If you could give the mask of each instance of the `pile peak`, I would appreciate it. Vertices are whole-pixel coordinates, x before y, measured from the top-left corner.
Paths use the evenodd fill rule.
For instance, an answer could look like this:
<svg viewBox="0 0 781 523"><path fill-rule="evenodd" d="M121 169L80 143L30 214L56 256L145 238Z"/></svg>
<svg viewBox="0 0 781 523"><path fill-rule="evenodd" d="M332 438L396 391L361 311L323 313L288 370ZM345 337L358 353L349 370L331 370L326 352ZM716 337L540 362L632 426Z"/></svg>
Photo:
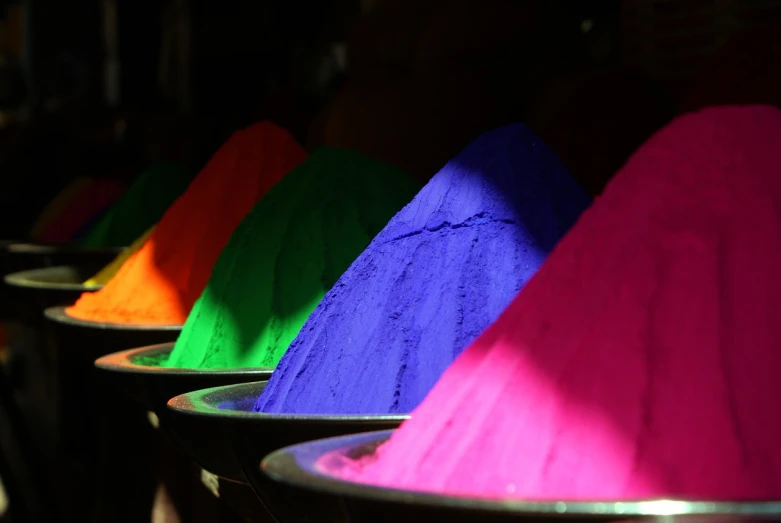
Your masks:
<svg viewBox="0 0 781 523"><path fill-rule="evenodd" d="M500 314L524 283L536 272L548 253L591 200L587 193L572 179L559 159L526 126L510 125L483 134L450 162L391 220L325 296L288 349L256 405L258 411L274 413L317 414L372 414L407 413L415 408L451 361Z"/></svg>
<svg viewBox="0 0 781 523"><path fill-rule="evenodd" d="M352 479L396 487L493 497L572 500L631 500L655 498L706 500L772 500L781 498L781 417L777 405L781 389L776 370L781 367L781 278L777 278L781 250L781 111L765 106L712 108L680 117L650 139L627 163L592 207L587 210L503 315L454 362L413 415L364 467L344 472Z"/></svg>

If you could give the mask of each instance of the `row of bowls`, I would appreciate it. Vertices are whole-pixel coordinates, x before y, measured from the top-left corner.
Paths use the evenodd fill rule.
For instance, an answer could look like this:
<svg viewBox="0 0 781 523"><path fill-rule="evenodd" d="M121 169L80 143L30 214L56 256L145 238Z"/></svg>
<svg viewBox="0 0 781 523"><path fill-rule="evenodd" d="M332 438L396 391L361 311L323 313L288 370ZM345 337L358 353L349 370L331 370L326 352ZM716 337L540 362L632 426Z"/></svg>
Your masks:
<svg viewBox="0 0 781 523"><path fill-rule="evenodd" d="M14 289L13 300L34 319L43 310L57 346L58 417L63 420L61 440L72 445L89 444L95 420L122 406L112 398L122 394L155 415L165 433L202 468L217 477L222 484L249 484L257 497L261 519L271 521L386 522L401 520L430 521L439 516L451 521L512 521L560 518L595 521L680 516L697 519L781 519L781 503L720 503L664 500L629 502L508 501L437 495L376 487L339 480L339 467L343 457L355 458L372 453L407 416L289 416L253 412L254 403L266 384L273 369L255 368L212 371L162 367L182 326L125 326L77 320L66 315L62 304L72 303L85 289L81 283L109 258L108 252L84 251L67 259L76 265L45 267L52 262L32 264L42 267L6 275L5 282ZM104 401L84 402L87 397Z"/></svg>

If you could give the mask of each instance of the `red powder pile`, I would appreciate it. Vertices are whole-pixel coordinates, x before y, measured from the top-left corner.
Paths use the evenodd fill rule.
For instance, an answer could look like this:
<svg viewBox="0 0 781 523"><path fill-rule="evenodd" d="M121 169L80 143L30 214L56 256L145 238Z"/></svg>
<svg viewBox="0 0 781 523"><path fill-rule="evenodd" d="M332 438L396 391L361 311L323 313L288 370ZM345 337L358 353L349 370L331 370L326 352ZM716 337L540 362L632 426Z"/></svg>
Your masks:
<svg viewBox="0 0 781 523"><path fill-rule="evenodd" d="M219 149L181 197L168 209L143 247L126 261L114 277L99 292L83 294L74 306L67 309L68 314L80 319L127 324L182 324L210 277L212 267L234 229L259 199L288 172L305 159L306 153L287 132L266 121L237 132Z"/></svg>
<svg viewBox="0 0 781 523"><path fill-rule="evenodd" d="M765 106L713 108L679 118L649 140L631 159L560 244L502 316L449 368L409 421L376 453L342 472L348 478L395 487L492 497L573 500L614 500L668 498L727 500L781 500L781 414L777 405L781 394L781 277L781 111Z"/></svg>
<svg viewBox="0 0 781 523"><path fill-rule="evenodd" d="M90 180L88 185L71 199L61 211L56 215L36 238L37 241L45 243L57 243L70 241L81 228L104 212L116 201L121 197L125 190L125 185L119 181L110 179Z"/></svg>

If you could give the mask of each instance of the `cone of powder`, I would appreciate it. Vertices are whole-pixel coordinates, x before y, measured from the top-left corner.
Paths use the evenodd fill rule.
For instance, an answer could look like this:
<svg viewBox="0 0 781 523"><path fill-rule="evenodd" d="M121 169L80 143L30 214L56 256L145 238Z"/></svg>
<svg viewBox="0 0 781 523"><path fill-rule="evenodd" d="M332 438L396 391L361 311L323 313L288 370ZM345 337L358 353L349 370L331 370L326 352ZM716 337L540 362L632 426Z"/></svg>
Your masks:
<svg viewBox="0 0 781 523"><path fill-rule="evenodd" d="M385 227L331 289L307 321L277 367L255 407L261 412L307 414L372 414L407 413L416 407L452 360L503 311L524 283L534 274L551 249L591 201L586 191L573 180L554 153L523 125L510 125L484 134L448 163Z"/></svg>
<svg viewBox="0 0 781 523"><path fill-rule="evenodd" d="M356 152L321 147L272 189L255 207L234 233L215 266L209 283L190 314L167 363L171 367L214 369L250 367L275 367L309 315L325 294L374 237L403 206L409 202L420 188L420 184L396 168L370 159Z"/></svg>
<svg viewBox="0 0 781 523"><path fill-rule="evenodd" d="M141 249L154 230L154 226L148 229L145 233L134 241L129 247L124 250L113 260L106 266L88 280L84 282L84 286L103 286L116 274L124 262L136 252Z"/></svg>
<svg viewBox="0 0 781 523"><path fill-rule="evenodd" d="M46 206L36 220L30 232L30 237L37 241L43 232L78 195L89 187L93 180L86 177L78 177L67 185Z"/></svg>
<svg viewBox="0 0 781 523"><path fill-rule="evenodd" d="M633 500L654 498L733 501L781 499L781 416L778 412L781 324L781 280L777 277L781 253L781 111L767 106L714 108L678 118L654 136L628 161L593 206L587 210L500 318L455 360L412 416L372 458L343 473L352 479L394 487L483 496L549 500Z"/></svg>
<svg viewBox="0 0 781 523"><path fill-rule="evenodd" d="M73 198L40 233L36 241L47 243L59 243L71 241L79 230L92 219L104 212L115 202L120 198L125 190L125 186L120 181L109 179L98 179L93 181Z"/></svg>
<svg viewBox="0 0 781 523"><path fill-rule="evenodd" d="M159 163L143 172L120 198L81 239L80 244L85 247L128 246L140 235L155 224L170 206L186 189L191 179L185 168L175 164Z"/></svg>
<svg viewBox="0 0 781 523"><path fill-rule="evenodd" d="M165 213L144 245L124 263L114 277L99 292L83 294L74 306L67 309L69 315L78 319L125 324L182 324L209 279L212 267L233 230L261 197L286 174L306 157L306 153L286 131L268 122L261 122L234 134L215 154L187 189Z"/></svg>

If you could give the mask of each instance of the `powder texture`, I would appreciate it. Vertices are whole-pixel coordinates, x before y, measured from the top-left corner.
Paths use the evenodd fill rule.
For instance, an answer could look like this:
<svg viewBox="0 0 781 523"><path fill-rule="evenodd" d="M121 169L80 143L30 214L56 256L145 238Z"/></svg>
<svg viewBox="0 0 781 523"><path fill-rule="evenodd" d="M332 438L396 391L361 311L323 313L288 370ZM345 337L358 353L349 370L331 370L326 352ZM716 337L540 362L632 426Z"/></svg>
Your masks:
<svg viewBox="0 0 781 523"><path fill-rule="evenodd" d="M321 148L294 170L259 202L234 233L214 268L211 279L187 320L168 362L171 367L203 368L274 367L312 311L335 282L393 216L414 197L421 186L399 170L351 151Z"/></svg>
<svg viewBox="0 0 781 523"><path fill-rule="evenodd" d="M127 259L131 257L136 252L141 249L154 230L154 226L149 228L146 232L130 244L130 246L122 251L118 256L102 269L88 280L83 283L88 286L103 286L115 275Z"/></svg>
<svg viewBox="0 0 781 523"><path fill-rule="evenodd" d="M781 260L781 111L765 106L712 108L674 120L640 149L562 241L497 322L460 355L403 427L363 465L346 472L347 477L397 487L499 497L611 500L666 498L729 500L772 500L781 498L781 417L778 413L781 324L781 280L776 276Z"/></svg>
<svg viewBox="0 0 781 523"><path fill-rule="evenodd" d="M97 179L92 181L68 201L36 238L37 241L47 243L58 243L71 241L75 235L87 222L105 211L120 198L126 188L120 181L108 179Z"/></svg>
<svg viewBox="0 0 781 523"><path fill-rule="evenodd" d="M554 153L523 125L510 125L484 134L438 172L413 200L393 218L325 296L285 354L256 405L257 411L302 414L372 414L407 413L416 407L452 360L496 319L591 200L587 193L572 179Z"/></svg>
<svg viewBox="0 0 781 523"><path fill-rule="evenodd" d="M185 191L190 181L190 177L184 168L176 164L160 163L149 168L140 175L122 196L81 239L80 244L85 247L126 246L158 221L171 204Z"/></svg>
<svg viewBox="0 0 781 523"><path fill-rule="evenodd" d="M304 160L306 153L287 132L268 122L261 122L234 134L215 154L180 198L168 209L143 247L130 257L104 288L94 293L84 293L73 307L66 309L69 315L81 319L124 324L182 324L208 281L213 265L234 229L257 201L290 170Z"/></svg>

